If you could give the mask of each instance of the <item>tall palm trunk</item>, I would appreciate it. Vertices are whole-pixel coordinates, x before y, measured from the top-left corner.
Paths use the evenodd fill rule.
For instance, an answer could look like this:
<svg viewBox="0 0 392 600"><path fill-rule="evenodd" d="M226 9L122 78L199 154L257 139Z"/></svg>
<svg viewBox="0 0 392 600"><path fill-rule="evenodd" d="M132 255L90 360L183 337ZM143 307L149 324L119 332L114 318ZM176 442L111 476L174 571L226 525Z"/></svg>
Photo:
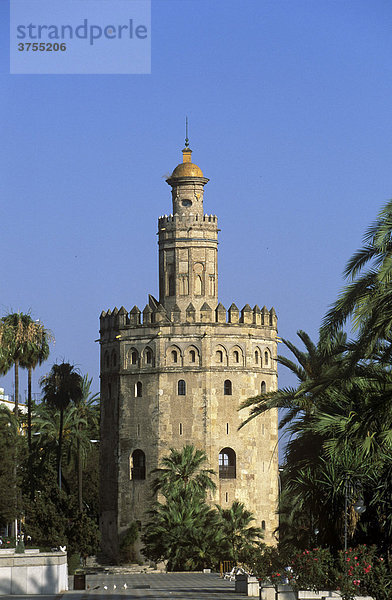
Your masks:
<svg viewBox="0 0 392 600"><path fill-rule="evenodd" d="M33 475L32 441L32 367L29 367L28 370L28 430L28 473L29 481L30 495L33 500L34 496Z"/></svg>
<svg viewBox="0 0 392 600"><path fill-rule="evenodd" d="M60 410L60 423L59 430L58 451L57 465L58 477L59 489L61 490L62 487L61 482L62 477L61 466L62 447L63 429L63 414L64 410L62 407Z"/></svg>
<svg viewBox="0 0 392 600"><path fill-rule="evenodd" d="M78 437L77 442L77 457L78 479L78 495L79 511L82 512L83 510L83 473L80 442L80 437ZM80 431L80 424L79 429Z"/></svg>
<svg viewBox="0 0 392 600"><path fill-rule="evenodd" d="M18 417L19 393L19 359L16 359L14 365L15 380L14 401L14 408L15 416Z"/></svg>
<svg viewBox="0 0 392 600"><path fill-rule="evenodd" d="M32 412L32 367L29 367L28 370L28 446L29 458L31 455L31 432L32 418L31 420Z"/></svg>

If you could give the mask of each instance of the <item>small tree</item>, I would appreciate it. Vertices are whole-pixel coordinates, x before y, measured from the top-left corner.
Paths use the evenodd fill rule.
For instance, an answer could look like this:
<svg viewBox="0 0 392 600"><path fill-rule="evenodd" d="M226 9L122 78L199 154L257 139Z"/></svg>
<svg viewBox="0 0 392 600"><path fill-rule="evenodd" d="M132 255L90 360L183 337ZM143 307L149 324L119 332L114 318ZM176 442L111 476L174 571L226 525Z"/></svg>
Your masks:
<svg viewBox="0 0 392 600"><path fill-rule="evenodd" d="M81 512L73 521L71 526L68 531L68 540L70 553L79 553L81 556L85 566L87 557L95 554L99 550L100 535L98 527L95 521L88 516L85 512Z"/></svg>
<svg viewBox="0 0 392 600"><path fill-rule="evenodd" d="M234 501L229 509L224 509L217 505L220 523L224 535L226 550L226 557L237 563L244 554L263 537L261 529L249 525L255 519L250 511L246 510L244 504L236 500Z"/></svg>
<svg viewBox="0 0 392 600"><path fill-rule="evenodd" d="M53 366L49 374L40 379L40 383L43 391L44 401L50 406L56 408L60 411L60 421L58 439L58 449L57 466L59 487L61 490L61 465L62 449L64 409L72 402L77 403L81 400L83 395L82 386L83 381L81 376L75 369L73 365L64 362Z"/></svg>

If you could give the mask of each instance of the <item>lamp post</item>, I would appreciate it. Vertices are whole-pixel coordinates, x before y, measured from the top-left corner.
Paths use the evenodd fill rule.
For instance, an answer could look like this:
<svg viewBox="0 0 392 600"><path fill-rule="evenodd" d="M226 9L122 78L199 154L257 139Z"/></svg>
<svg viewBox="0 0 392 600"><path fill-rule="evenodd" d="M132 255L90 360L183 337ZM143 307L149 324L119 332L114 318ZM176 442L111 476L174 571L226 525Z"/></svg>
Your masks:
<svg viewBox="0 0 392 600"><path fill-rule="evenodd" d="M354 510L357 514L361 514L366 511L366 507L362 494L360 484L356 487L351 485L350 475L346 473L345 478L345 498L344 521L344 550L347 551L348 543L348 518L349 500L352 502L354 494L356 497L355 502L351 504Z"/></svg>

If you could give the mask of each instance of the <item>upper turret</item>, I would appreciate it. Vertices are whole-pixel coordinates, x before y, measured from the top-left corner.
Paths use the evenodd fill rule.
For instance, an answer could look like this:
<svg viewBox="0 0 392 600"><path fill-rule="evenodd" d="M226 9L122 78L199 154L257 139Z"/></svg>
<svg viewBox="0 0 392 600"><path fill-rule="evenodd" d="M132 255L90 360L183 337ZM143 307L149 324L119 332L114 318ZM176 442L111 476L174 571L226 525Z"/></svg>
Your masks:
<svg viewBox="0 0 392 600"><path fill-rule="evenodd" d="M188 145L188 138L186 138L185 147L182 151L183 157L183 162L177 165L170 177L166 181L172 188L173 214L184 215L203 215L203 201L204 185L210 180L204 177L202 170L192 162L192 151Z"/></svg>
<svg viewBox="0 0 392 600"><path fill-rule="evenodd" d="M204 215L203 206L204 185L209 181L198 166L191 162L192 153L186 136L183 152L183 162L177 165L167 182L172 188L173 215L163 217L158 220L159 248L159 273L160 303L170 312L176 307L183 311L191 303L197 311L206 302L214 304L217 300L217 220L215 216Z"/></svg>

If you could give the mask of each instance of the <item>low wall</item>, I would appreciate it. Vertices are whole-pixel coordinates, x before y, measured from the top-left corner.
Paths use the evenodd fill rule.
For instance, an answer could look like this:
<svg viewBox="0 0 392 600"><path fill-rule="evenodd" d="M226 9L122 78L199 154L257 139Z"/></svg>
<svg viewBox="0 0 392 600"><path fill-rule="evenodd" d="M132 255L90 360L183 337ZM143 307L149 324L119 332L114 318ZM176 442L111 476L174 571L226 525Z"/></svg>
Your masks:
<svg viewBox="0 0 392 600"><path fill-rule="evenodd" d="M297 592L292 590L291 586L287 584L278 585L276 594L275 587L270 584L262 583L261 588L261 595L260 593L259 582L256 577L245 574L237 574L235 578L235 592L242 593L250 597L257 597L263 600L326 600L341 599L341 595L337 592L331 591L323 591L315 592L307 590ZM368 596L358 596L353 600L373 600L373 598Z"/></svg>
<svg viewBox="0 0 392 600"><path fill-rule="evenodd" d="M68 579L67 556L67 552L46 552L40 553L39 550L28 550L24 553L17 553L12 549L0 550L0 595L14 595L57 594L68 589Z"/></svg>

